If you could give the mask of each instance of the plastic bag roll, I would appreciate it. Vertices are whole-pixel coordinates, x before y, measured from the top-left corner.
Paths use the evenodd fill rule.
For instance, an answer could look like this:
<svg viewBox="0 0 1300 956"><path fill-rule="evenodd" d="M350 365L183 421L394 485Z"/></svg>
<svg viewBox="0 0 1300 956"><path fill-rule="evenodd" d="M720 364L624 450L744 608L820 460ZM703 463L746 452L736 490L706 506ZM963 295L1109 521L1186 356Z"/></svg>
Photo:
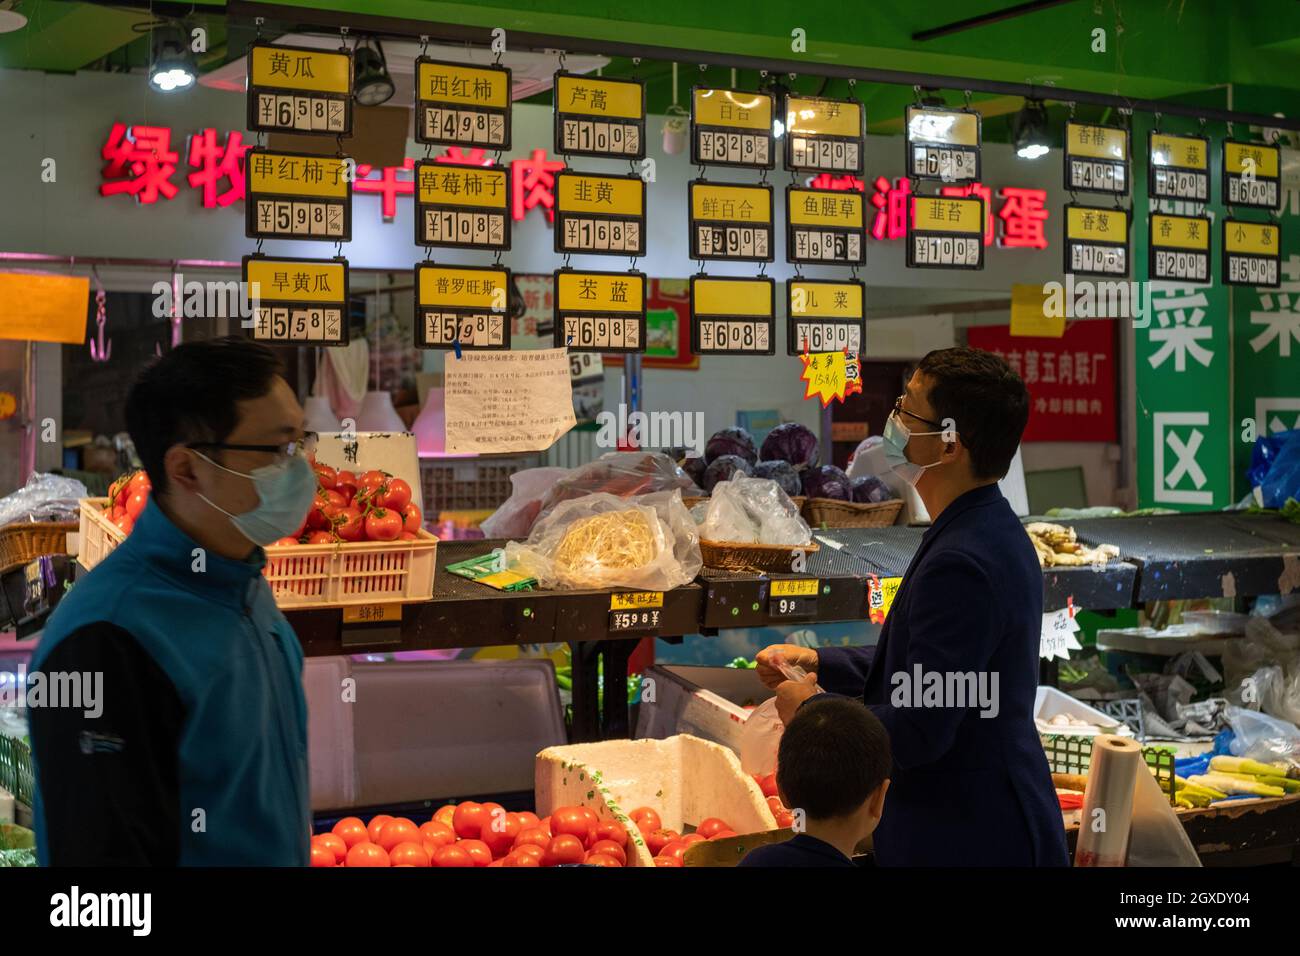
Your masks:
<svg viewBox="0 0 1300 956"><path fill-rule="evenodd" d="M1142 746L1133 739L1112 735L1097 735L1094 742L1076 850L1075 865L1093 867L1124 867L1132 820L1135 782L1138 770L1149 773L1143 765Z"/></svg>

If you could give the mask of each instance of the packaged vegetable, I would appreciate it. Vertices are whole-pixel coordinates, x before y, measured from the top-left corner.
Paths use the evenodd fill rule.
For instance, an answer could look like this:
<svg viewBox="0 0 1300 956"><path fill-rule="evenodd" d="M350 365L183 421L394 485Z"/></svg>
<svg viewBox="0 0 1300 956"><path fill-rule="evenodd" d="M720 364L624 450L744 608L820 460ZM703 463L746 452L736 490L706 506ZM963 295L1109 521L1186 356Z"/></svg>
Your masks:
<svg viewBox="0 0 1300 956"><path fill-rule="evenodd" d="M699 528L700 537L710 541L737 543L754 543L774 545L807 545L811 540L811 530L786 492L773 480L738 476L732 480L719 482L714 488Z"/></svg>
<svg viewBox="0 0 1300 956"><path fill-rule="evenodd" d="M738 475L749 476L751 472L751 466L745 459L735 455L726 454L712 460L705 471L704 490L710 495L719 482L729 480Z"/></svg>
<svg viewBox="0 0 1300 956"><path fill-rule="evenodd" d="M799 473L790 462L782 460L765 461L758 462L753 468L753 477L773 480L790 496L797 496L802 494L802 487Z"/></svg>
<svg viewBox="0 0 1300 956"><path fill-rule="evenodd" d="M571 470L568 475L555 481L542 500L537 518L544 518L562 501L577 499L592 493L605 493L621 498L677 489L684 495L696 496L702 493L693 480L667 455L657 452L635 451L631 452L609 452L594 461Z"/></svg>

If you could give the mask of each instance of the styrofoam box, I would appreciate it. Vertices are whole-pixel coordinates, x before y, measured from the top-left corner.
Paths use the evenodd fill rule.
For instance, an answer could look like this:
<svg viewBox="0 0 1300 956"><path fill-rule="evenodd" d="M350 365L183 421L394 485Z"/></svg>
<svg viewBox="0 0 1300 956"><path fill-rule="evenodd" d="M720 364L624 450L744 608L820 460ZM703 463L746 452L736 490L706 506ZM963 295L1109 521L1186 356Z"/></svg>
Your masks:
<svg viewBox="0 0 1300 956"><path fill-rule="evenodd" d="M679 733L688 733L723 744L739 754L741 729L751 710L743 705L750 703L757 705L774 694L759 679L754 669L698 666L656 666L647 669L642 676L655 681L655 701L642 701L639 707L636 734L638 738L660 739Z"/></svg>
<svg viewBox="0 0 1300 956"><path fill-rule="evenodd" d="M356 696L353 719L358 806L370 806L417 800L527 790L532 789L534 758L538 751L567 740L552 662L548 660L516 660L508 661L433 661L353 662Z"/></svg>
<svg viewBox="0 0 1300 956"><path fill-rule="evenodd" d="M1095 736L1099 734L1112 734L1131 737L1132 731L1126 724L1096 709L1053 687L1038 686L1035 703L1035 723L1040 734L1084 736ZM1096 726L1087 728L1051 725L1050 718L1062 713Z"/></svg>
<svg viewBox="0 0 1300 956"><path fill-rule="evenodd" d="M315 810L343 809L356 805L357 789L353 720L356 704L344 699L344 681L351 676L351 660L346 657L309 657L304 660L303 682L308 711L308 730L311 808Z"/></svg>
<svg viewBox="0 0 1300 956"><path fill-rule="evenodd" d="M738 758L730 749L691 735L681 734L661 740L616 740L551 747L536 754L535 785L535 811L545 817L561 806L588 805L600 819L615 819L627 826L631 841L628 866L654 866L653 858L627 813L645 805L658 811L663 827L681 832L686 824L695 826L711 816L723 819L739 834L776 829L776 822L757 784L742 771Z"/></svg>

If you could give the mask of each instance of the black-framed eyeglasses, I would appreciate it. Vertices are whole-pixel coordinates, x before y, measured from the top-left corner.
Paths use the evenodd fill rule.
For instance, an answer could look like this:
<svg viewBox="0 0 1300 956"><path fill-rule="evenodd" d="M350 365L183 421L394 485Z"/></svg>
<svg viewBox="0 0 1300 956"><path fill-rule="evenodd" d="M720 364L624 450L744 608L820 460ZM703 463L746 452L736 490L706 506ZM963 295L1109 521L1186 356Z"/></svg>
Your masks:
<svg viewBox="0 0 1300 956"><path fill-rule="evenodd" d="M909 411L903 407L903 401L906 395L900 395L896 400L894 404L894 412L899 415L906 415L941 431L944 430L944 426L940 423L924 418Z"/></svg>
<svg viewBox="0 0 1300 956"><path fill-rule="evenodd" d="M314 432L306 432L301 438L280 444L252 444L209 442L189 442L185 447L192 449L200 449L204 448L239 451L250 451L276 454L286 458L305 457L314 453L318 443L318 435Z"/></svg>

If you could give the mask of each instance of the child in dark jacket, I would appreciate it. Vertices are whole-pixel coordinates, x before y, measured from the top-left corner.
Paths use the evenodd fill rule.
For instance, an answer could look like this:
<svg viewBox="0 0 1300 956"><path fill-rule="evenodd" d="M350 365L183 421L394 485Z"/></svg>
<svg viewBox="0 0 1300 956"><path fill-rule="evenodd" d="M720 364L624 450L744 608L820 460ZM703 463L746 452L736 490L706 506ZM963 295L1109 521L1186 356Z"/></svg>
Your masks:
<svg viewBox="0 0 1300 956"><path fill-rule="evenodd" d="M795 835L791 840L754 849L741 861L740 866L852 866L851 857L856 846L874 831L882 816L892 760L888 736L880 721L857 699L830 697L806 702L786 727L778 751L777 782L780 800L795 813Z"/></svg>

